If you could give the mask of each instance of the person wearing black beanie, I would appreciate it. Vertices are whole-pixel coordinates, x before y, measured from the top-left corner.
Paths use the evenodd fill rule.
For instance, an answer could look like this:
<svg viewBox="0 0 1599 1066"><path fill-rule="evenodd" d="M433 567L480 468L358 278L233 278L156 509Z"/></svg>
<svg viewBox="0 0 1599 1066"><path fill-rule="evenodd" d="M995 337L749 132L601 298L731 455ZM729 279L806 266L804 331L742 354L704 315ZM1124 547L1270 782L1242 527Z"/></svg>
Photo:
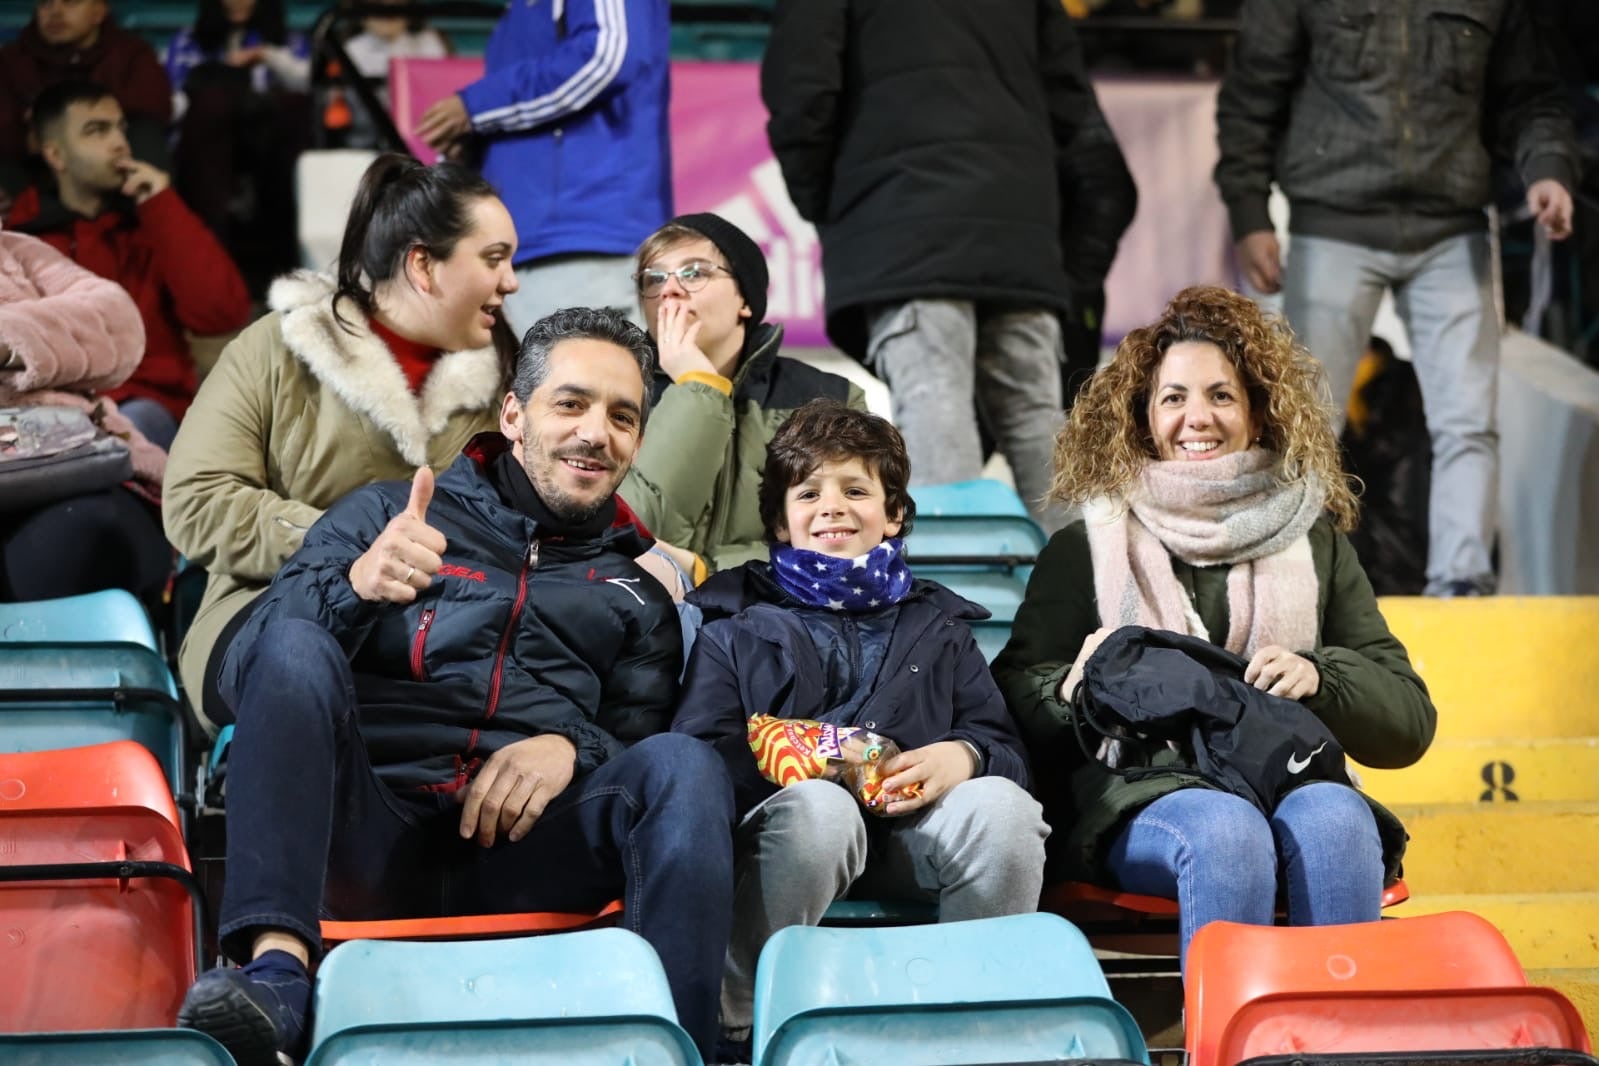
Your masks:
<svg viewBox="0 0 1599 1066"><path fill-rule="evenodd" d="M767 322L769 270L761 247L737 225L712 212L678 215L644 241L637 253L635 279L642 318L657 348L658 362L650 430L620 493L657 539L657 550L674 561L693 585L714 571L768 555L756 497L766 445L790 413L811 399L827 396L864 411L864 393L845 379L779 355L782 325Z"/></svg>

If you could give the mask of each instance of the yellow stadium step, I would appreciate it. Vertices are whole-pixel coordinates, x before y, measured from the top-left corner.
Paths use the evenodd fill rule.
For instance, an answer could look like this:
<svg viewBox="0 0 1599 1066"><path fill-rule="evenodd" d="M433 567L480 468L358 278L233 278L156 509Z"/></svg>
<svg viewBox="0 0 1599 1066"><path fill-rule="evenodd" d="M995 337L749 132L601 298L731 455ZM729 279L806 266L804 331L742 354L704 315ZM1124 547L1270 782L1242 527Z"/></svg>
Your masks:
<svg viewBox="0 0 1599 1066"><path fill-rule="evenodd" d="M1520 803L1506 804L1393 805L1391 809L1404 823L1411 837L1404 861L1405 878L1415 895L1479 893L1599 892L1599 803Z"/></svg>
<svg viewBox="0 0 1599 1066"><path fill-rule="evenodd" d="M1418 764L1399 770L1357 769L1366 792L1388 805L1434 803L1500 805L1517 802L1599 802L1599 737L1492 740L1488 739L1437 740Z"/></svg>
<svg viewBox="0 0 1599 1066"><path fill-rule="evenodd" d="M1528 969L1527 976L1530 984L1557 989L1571 1001L1582 1016L1590 1038L1599 1043L1599 968L1582 969Z"/></svg>
<svg viewBox="0 0 1599 1066"><path fill-rule="evenodd" d="M1540 894L1495 894L1413 895L1408 902L1384 911L1384 915L1401 918L1457 910L1475 912L1497 927L1509 941L1524 969L1599 969L1599 893L1548 893Z"/></svg>
<svg viewBox="0 0 1599 1066"><path fill-rule="evenodd" d="M1438 739L1505 737L1542 738L1599 736L1599 655L1594 654L1590 637L1599 630L1599 597L1497 597L1442 599L1415 597L1384 597L1380 604L1391 630L1406 646L1438 709Z"/></svg>

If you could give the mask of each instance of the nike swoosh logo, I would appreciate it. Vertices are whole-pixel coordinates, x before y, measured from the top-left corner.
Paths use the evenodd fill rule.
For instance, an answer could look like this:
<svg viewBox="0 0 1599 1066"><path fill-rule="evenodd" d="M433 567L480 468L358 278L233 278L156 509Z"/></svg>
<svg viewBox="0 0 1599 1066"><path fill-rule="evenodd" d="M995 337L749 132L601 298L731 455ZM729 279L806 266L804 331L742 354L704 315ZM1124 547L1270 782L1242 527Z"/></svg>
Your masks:
<svg viewBox="0 0 1599 1066"><path fill-rule="evenodd" d="M1287 769L1289 774L1299 774L1307 768L1314 757L1323 751L1327 743L1325 741L1302 760L1298 759L1291 754L1287 761Z"/></svg>

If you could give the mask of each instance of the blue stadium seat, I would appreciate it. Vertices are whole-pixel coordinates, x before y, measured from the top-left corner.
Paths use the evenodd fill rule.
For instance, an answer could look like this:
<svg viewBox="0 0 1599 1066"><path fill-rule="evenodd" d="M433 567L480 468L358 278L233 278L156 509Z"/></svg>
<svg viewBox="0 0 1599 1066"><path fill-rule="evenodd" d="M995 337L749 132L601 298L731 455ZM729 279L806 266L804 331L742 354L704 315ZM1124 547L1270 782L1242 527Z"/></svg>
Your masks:
<svg viewBox="0 0 1599 1066"><path fill-rule="evenodd" d="M182 790L184 758L184 718L175 683L161 654L132 640L118 643L6 642L0 646L0 752L21 752L85 746L122 739L136 740L150 750L160 762L175 796ZM39 625L34 631L59 632Z"/></svg>
<svg viewBox="0 0 1599 1066"><path fill-rule="evenodd" d="M82 1066L86 1063L104 1066L233 1066L235 1061L219 1043L196 1031L181 1029L144 1029L16 1035L0 1034L0 1061L10 1066Z"/></svg>
<svg viewBox="0 0 1599 1066"><path fill-rule="evenodd" d="M837 901L830 905L822 919L822 925L837 927L910 925L937 922L938 904L912 901L890 901L846 899Z"/></svg>
<svg viewBox="0 0 1599 1066"><path fill-rule="evenodd" d="M1042 529L1029 516L1025 506L1012 488L990 478L948 484L916 487L913 492L917 507L913 530L907 541L907 555L914 569L942 581L948 570L977 566L1013 570L1025 583L1031 564L1048 540Z"/></svg>
<svg viewBox="0 0 1599 1066"><path fill-rule="evenodd" d="M1112 1000L1103 974L1084 935L1067 921L1045 913L971 921L895 928L787 928L774 935L763 951L757 969L753 1034L756 1066L784 1066L820 1062L937 1062L945 1066L1002 1061L1053 1061L1063 1058L1115 1058L1149 1063L1144 1041L1129 1012Z"/></svg>
<svg viewBox="0 0 1599 1066"><path fill-rule="evenodd" d="M962 596L988 609L994 620L1008 625L1014 621L1016 612L1025 597L1027 581L1016 573L1000 570L977 570L929 566L915 568L914 572L918 575L938 582Z"/></svg>
<svg viewBox="0 0 1599 1066"><path fill-rule="evenodd" d="M699 1055L679 1025L664 973L652 948L634 933L615 928L529 938L459 942L350 941L333 949L319 966L315 995L313 1049L306 1066L382 1062L387 1066L544 1061L580 1066L629 1062L667 1066L699 1066Z"/></svg>
<svg viewBox="0 0 1599 1066"><path fill-rule="evenodd" d="M975 516L1001 516L1028 517L1027 507L1013 488L997 480L981 478L965 481L915 487L912 493L916 503L918 517Z"/></svg>
<svg viewBox="0 0 1599 1066"><path fill-rule="evenodd" d="M1011 629L1011 622L997 619L974 621L968 623L986 660L991 663L1004 648L1010 639Z"/></svg>
<svg viewBox="0 0 1599 1066"><path fill-rule="evenodd" d="M99 592L50 600L0 604L0 643L102 644L107 643L134 644L159 653L155 634L146 613L135 597L125 590L107 590Z"/></svg>

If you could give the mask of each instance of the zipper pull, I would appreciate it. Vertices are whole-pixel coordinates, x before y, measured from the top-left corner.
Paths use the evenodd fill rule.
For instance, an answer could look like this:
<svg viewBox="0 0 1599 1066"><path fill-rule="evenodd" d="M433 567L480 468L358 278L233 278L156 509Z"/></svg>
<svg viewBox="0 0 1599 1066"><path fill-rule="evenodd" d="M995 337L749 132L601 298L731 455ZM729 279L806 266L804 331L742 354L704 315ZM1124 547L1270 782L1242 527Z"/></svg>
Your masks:
<svg viewBox="0 0 1599 1066"><path fill-rule="evenodd" d="M540 541L536 538L530 542L527 554L527 565L529 569L537 568L539 557Z"/></svg>

